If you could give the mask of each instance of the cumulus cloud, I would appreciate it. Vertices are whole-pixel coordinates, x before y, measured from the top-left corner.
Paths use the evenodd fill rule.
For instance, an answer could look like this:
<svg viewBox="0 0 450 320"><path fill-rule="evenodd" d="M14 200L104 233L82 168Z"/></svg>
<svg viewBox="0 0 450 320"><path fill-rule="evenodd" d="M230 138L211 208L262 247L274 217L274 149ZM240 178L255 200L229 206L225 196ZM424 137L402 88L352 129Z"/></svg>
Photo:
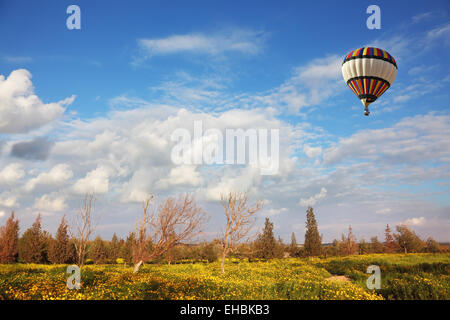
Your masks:
<svg viewBox="0 0 450 320"><path fill-rule="evenodd" d="M376 163L405 164L423 163L426 161L436 161L443 157L450 157L450 141L448 138L450 134L450 115L437 115L430 113L425 115L420 115L404 118L392 127L378 129L362 130L354 134L347 138L343 138L335 145L324 150L323 159L325 164L333 164L344 161L353 161L370 160Z"/></svg>
<svg viewBox="0 0 450 320"><path fill-rule="evenodd" d="M302 198L300 199L299 204L300 206L305 207L309 206L313 206L321 199L325 198L327 194L327 189L323 187L322 187L319 193L316 194L306 199Z"/></svg>
<svg viewBox="0 0 450 320"><path fill-rule="evenodd" d="M318 156L322 153L322 148L320 147L312 147L306 144L307 145L304 145L303 151L304 151L306 155L310 158L314 158Z"/></svg>
<svg viewBox="0 0 450 320"><path fill-rule="evenodd" d="M253 167L246 167L237 171L231 170L227 170L219 177L210 180L205 189L199 191L200 195L206 200L213 201L220 201L222 196L234 191L239 192L247 192L254 195L258 191L258 187L262 179L262 178L258 169Z"/></svg>
<svg viewBox="0 0 450 320"><path fill-rule="evenodd" d="M356 221L362 221L361 214L384 214L390 221L385 221L378 227L383 230L383 223L394 223L405 219L405 214L420 217L423 211L431 209L423 203L411 202L417 195L410 196L406 193L374 190L373 186L381 185L393 179L413 179L418 182L444 176L442 169L438 166L432 170L420 167L420 160L414 161L416 168L409 166L395 172L398 177L390 174L389 170L375 168L373 163L347 163L355 157L346 152L355 152L358 156L361 148L356 142L349 147L342 141L355 138L357 133L337 142L332 147L323 149L325 154L335 148L339 150L332 162L325 161L311 167L295 157L295 147L302 146L306 154L319 156L319 150L309 149L320 145L321 135L312 135L320 140L304 143L301 139L310 134L306 127L296 127L279 120L271 109L229 110L212 114L198 111L179 110L161 105L139 104L139 108L114 111L106 116L83 121L75 120L68 124L71 130L61 132L55 142L49 159L30 170L34 164L26 164L33 178L26 184L32 192L20 196L20 204L29 204L42 211L61 208L85 192L107 193L112 205L107 209L117 213L119 202L127 202L125 211L140 210L134 202L140 203L150 192L161 197L181 191L194 193L199 201L206 202L206 206L216 206L221 194L231 191L249 192L250 199L271 199L271 206L261 214L271 215L275 219L294 219L296 223L303 223L298 214L292 217L289 211L297 205L305 206L314 205L329 196L330 200L321 206L320 215L329 224L350 217ZM186 128L193 136L193 122L202 119L204 129L216 128L224 132L225 128L280 128L280 171L278 175L262 177L258 168L246 165L217 166L213 165L177 166L172 163L170 156L174 144L169 137L176 128ZM382 153L375 163L387 166L409 149L409 145L406 141L418 133L417 139L427 141L420 155L427 155L430 149L436 148L435 143L445 144L450 135L445 116L431 114L417 118L405 118L392 126L378 130L384 132L384 139L374 139L371 146ZM384 158L386 144L399 153ZM330 199L336 199L347 206L337 207ZM380 212L384 208L395 208L391 214ZM378 131L369 132L364 137L377 136ZM67 165L55 169L59 164L54 161L61 161ZM47 196L35 195L45 189ZM437 156L445 155L446 150L440 150ZM409 154L407 164L411 164L413 158ZM311 189L320 191L311 196ZM42 165L49 165L48 169L43 171ZM350 151L341 152L340 148L346 148ZM3 199L7 199L9 194L4 194ZM299 194L307 197L299 199ZM59 176L63 179L51 178Z"/></svg>
<svg viewBox="0 0 450 320"><path fill-rule="evenodd" d="M60 185L59 189L69 188L65 191L70 197L73 191L78 195L86 192L107 193L111 201L119 201L131 206L142 201L150 192L160 197L180 191L194 193L199 201L212 205L219 200L221 194L231 191L249 192L250 199L270 199L274 202L266 212L276 218L289 215L289 209L298 205L305 206L314 205L328 197L347 204L350 200L356 209L371 205L369 212L375 214L380 210L379 201L391 208L395 208L395 212L386 216L397 221L406 203L407 195L375 191L366 185L374 186L393 178L369 164L353 163L346 165L350 156L342 154L331 162L323 161L313 168L298 162L293 151L296 146L302 146L304 152L317 157L321 155L317 149L320 145L321 135L311 135L317 140L310 143L298 142L310 133L307 126L295 127L276 118L276 114L270 109L230 110L214 113L166 108L166 106L139 103L138 108L115 111L104 117L70 123L71 130L60 134L52 150L52 157L71 164L75 183L65 183ZM216 128L224 132L226 128L280 128L280 173L276 176L262 177L258 168L246 165L242 166L173 165L170 156L174 143L169 137L176 128L186 128L193 136L193 122L202 119L204 131L210 128ZM407 139L399 133L413 131L421 137L445 141L447 123L441 116L432 114L429 119L417 121L407 117L390 127L377 130L386 131L396 129L386 136L396 139ZM422 181L440 173L417 169L412 172L410 167L404 167L404 179L416 179ZM379 150L389 143L386 139L375 139L372 143ZM433 123L436 129L432 136L424 133L428 128L428 123ZM416 209L409 213L420 215L422 208L415 204ZM331 212L343 210L350 212L348 205L339 210L333 205ZM356 144L348 148L354 152L359 152L360 146ZM381 156L379 163L389 165L389 161ZM337 141L333 148L342 149L341 141ZM396 143L399 155L404 147ZM399 125L408 128L413 125L413 129L400 130ZM332 151L329 147L322 150L322 154ZM311 196L311 190L320 190L317 194ZM309 196L299 200L298 194ZM326 204L320 208L326 212ZM432 142L427 148L434 148Z"/></svg>
<svg viewBox="0 0 450 320"><path fill-rule="evenodd" d="M17 198L13 195L2 193L4 194L0 194L0 206L11 208L17 205Z"/></svg>
<svg viewBox="0 0 450 320"><path fill-rule="evenodd" d="M203 180L199 172L196 171L196 167L191 165L183 165L172 168L167 178L164 178L158 181L159 187L165 189L169 187L180 186L190 186L194 187L200 185Z"/></svg>
<svg viewBox="0 0 450 320"><path fill-rule="evenodd" d="M25 172L23 168L23 165L19 163L12 163L4 167L0 172L0 184L11 184L15 183L25 176Z"/></svg>
<svg viewBox="0 0 450 320"><path fill-rule="evenodd" d="M35 200L34 207L36 209L44 211L49 211L54 212L61 211L67 208L64 197L59 197L46 194L41 197Z"/></svg>
<svg viewBox="0 0 450 320"><path fill-rule="evenodd" d="M237 175L233 167L176 165L172 162L171 152L176 143L171 139L171 135L176 129L183 128L189 131L193 139L193 121L202 121L204 135L208 137L206 130L213 128L225 134L226 129L241 128L245 130L252 128L280 129L280 171L278 176L286 176L294 166L295 160L292 160L290 139L301 132L294 132L292 127L275 118L273 111L264 109L246 110L230 110L216 114L189 111L185 109L178 110L155 105L129 110L115 111L109 117L80 122L73 122L73 130L66 136L61 136L52 148L52 157L72 162L78 170L75 184L73 190L82 193L95 187L96 192L113 191L124 202L141 202L147 194L160 191L169 192L175 187L182 187L187 190L196 191L195 188L205 188L204 197L220 190L226 190L230 187L251 189L260 177L260 169L256 167L248 168L236 167L242 174ZM90 172L99 166L99 172ZM229 174L222 175L223 171L229 171ZM220 192L212 198L220 197ZM200 151L194 146L195 152ZM77 163L83 164L82 169Z"/></svg>
<svg viewBox="0 0 450 320"><path fill-rule="evenodd" d="M58 164L53 167L49 172L43 172L28 181L25 186L25 190L29 192L33 190L38 186L48 186L55 187L60 186L66 182L73 177L73 173L68 164Z"/></svg>
<svg viewBox="0 0 450 320"><path fill-rule="evenodd" d="M73 189L75 192L80 194L91 193L100 194L107 193L109 189L109 175L107 170L103 167L99 167L87 173L85 177L79 180L74 184Z"/></svg>
<svg viewBox="0 0 450 320"><path fill-rule="evenodd" d="M15 157L22 158L29 160L46 160L48 156L53 143L46 138L37 138L30 141L19 142L12 145L11 151L11 155Z"/></svg>
<svg viewBox="0 0 450 320"><path fill-rule="evenodd" d="M65 106L69 105L74 101L75 96L70 97L60 101L46 104L41 101L34 93L34 89L31 80L31 73L24 69L20 69L12 71L7 78L0 74L0 133L24 133L40 127L62 116L65 110Z"/></svg>
<svg viewBox="0 0 450 320"><path fill-rule="evenodd" d="M413 218L407 219L405 222L406 224L414 226L420 226L424 224L426 220L424 217L415 217Z"/></svg>

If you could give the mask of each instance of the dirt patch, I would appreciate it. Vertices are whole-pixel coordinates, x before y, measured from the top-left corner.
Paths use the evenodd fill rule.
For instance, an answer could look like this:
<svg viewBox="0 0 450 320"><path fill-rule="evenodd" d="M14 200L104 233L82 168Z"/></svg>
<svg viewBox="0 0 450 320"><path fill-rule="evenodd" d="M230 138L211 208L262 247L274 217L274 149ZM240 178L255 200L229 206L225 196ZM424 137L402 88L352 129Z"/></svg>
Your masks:
<svg viewBox="0 0 450 320"><path fill-rule="evenodd" d="M336 276L332 276L328 278L326 279L330 281L345 282L349 282L351 281L349 277L344 275L334 275Z"/></svg>

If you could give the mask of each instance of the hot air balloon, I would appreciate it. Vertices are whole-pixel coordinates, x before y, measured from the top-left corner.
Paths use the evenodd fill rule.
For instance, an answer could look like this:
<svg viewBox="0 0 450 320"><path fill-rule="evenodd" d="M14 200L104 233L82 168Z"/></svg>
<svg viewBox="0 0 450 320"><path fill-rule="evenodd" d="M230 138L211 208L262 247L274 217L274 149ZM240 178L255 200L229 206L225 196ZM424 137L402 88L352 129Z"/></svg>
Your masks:
<svg viewBox="0 0 450 320"><path fill-rule="evenodd" d="M397 72L397 65L395 59L386 51L378 48L370 47L364 47L351 51L345 58L342 65L342 71L343 77L347 84L353 92L361 101L364 106L364 115L368 116L370 112L368 106L378 98L391 86L395 79Z"/></svg>

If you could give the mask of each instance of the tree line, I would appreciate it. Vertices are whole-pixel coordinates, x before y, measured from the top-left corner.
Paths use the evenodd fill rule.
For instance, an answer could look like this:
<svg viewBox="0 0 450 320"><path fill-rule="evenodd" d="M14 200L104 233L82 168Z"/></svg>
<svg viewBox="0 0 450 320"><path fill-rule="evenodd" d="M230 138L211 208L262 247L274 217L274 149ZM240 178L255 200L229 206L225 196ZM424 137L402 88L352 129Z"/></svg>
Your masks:
<svg viewBox="0 0 450 320"><path fill-rule="evenodd" d="M358 242L351 226L349 226L347 234L342 234L341 240L336 239L330 244L326 245L322 244L322 236L319 234L317 222L315 218L313 208L309 207L306 213L307 217L304 247L300 247L297 245L294 233L292 234L290 248L289 252L291 256L342 256L360 254L387 253L417 253L421 252L436 253L443 251L437 241L430 237L425 241L421 239L407 224L401 224L396 226L396 233L393 233L389 225L387 224L384 232L385 236L384 241L379 241L378 237L372 237L368 243L363 237Z"/></svg>
<svg viewBox="0 0 450 320"><path fill-rule="evenodd" d="M153 196L149 196L143 203L143 217L138 221L136 230L130 232L124 240L115 234L107 241L98 236L94 240L89 239L95 228L93 220L93 206L95 197L87 194L72 226L68 224L66 216L62 217L60 224L54 236L42 228L42 218L39 213L33 224L19 238L19 222L13 211L4 226L0 226L0 263L30 263L77 264L82 267L85 263L104 264L109 263L134 264L136 272L143 263L165 263L212 262L221 259L221 271L225 273L225 262L227 257L253 259L268 259L290 257L331 256L341 256L357 254L382 253L441 252L440 244L431 237L424 241L406 225L396 225L396 234L386 225L384 241L379 241L377 237L372 237L368 243L363 239L357 240L350 225L347 234L343 234L340 240L336 239L330 244L323 244L313 208L309 207L306 212L306 232L303 246L298 244L293 232L290 244L284 244L281 238L275 236L273 223L266 217L263 229L253 237L251 235L255 214L264 208L261 201L250 204L246 193L231 192L221 197L226 220L223 232L214 241L191 243L201 232L201 227L207 219L206 213L196 203L193 197L189 195L167 198L151 208Z"/></svg>

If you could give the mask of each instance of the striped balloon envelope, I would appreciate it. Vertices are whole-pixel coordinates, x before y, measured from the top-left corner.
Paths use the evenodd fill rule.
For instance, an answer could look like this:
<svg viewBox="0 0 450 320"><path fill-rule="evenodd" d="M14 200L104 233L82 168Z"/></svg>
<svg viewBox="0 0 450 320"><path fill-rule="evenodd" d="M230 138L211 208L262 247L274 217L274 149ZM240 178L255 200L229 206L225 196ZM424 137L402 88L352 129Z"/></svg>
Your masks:
<svg viewBox="0 0 450 320"><path fill-rule="evenodd" d="M342 65L342 71L343 77L349 87L353 92L361 101L364 106L364 114L369 115L369 111L368 106L378 98L391 86L395 79L397 72L397 65L394 57L384 50L372 47L364 47L351 51L345 58Z"/></svg>

